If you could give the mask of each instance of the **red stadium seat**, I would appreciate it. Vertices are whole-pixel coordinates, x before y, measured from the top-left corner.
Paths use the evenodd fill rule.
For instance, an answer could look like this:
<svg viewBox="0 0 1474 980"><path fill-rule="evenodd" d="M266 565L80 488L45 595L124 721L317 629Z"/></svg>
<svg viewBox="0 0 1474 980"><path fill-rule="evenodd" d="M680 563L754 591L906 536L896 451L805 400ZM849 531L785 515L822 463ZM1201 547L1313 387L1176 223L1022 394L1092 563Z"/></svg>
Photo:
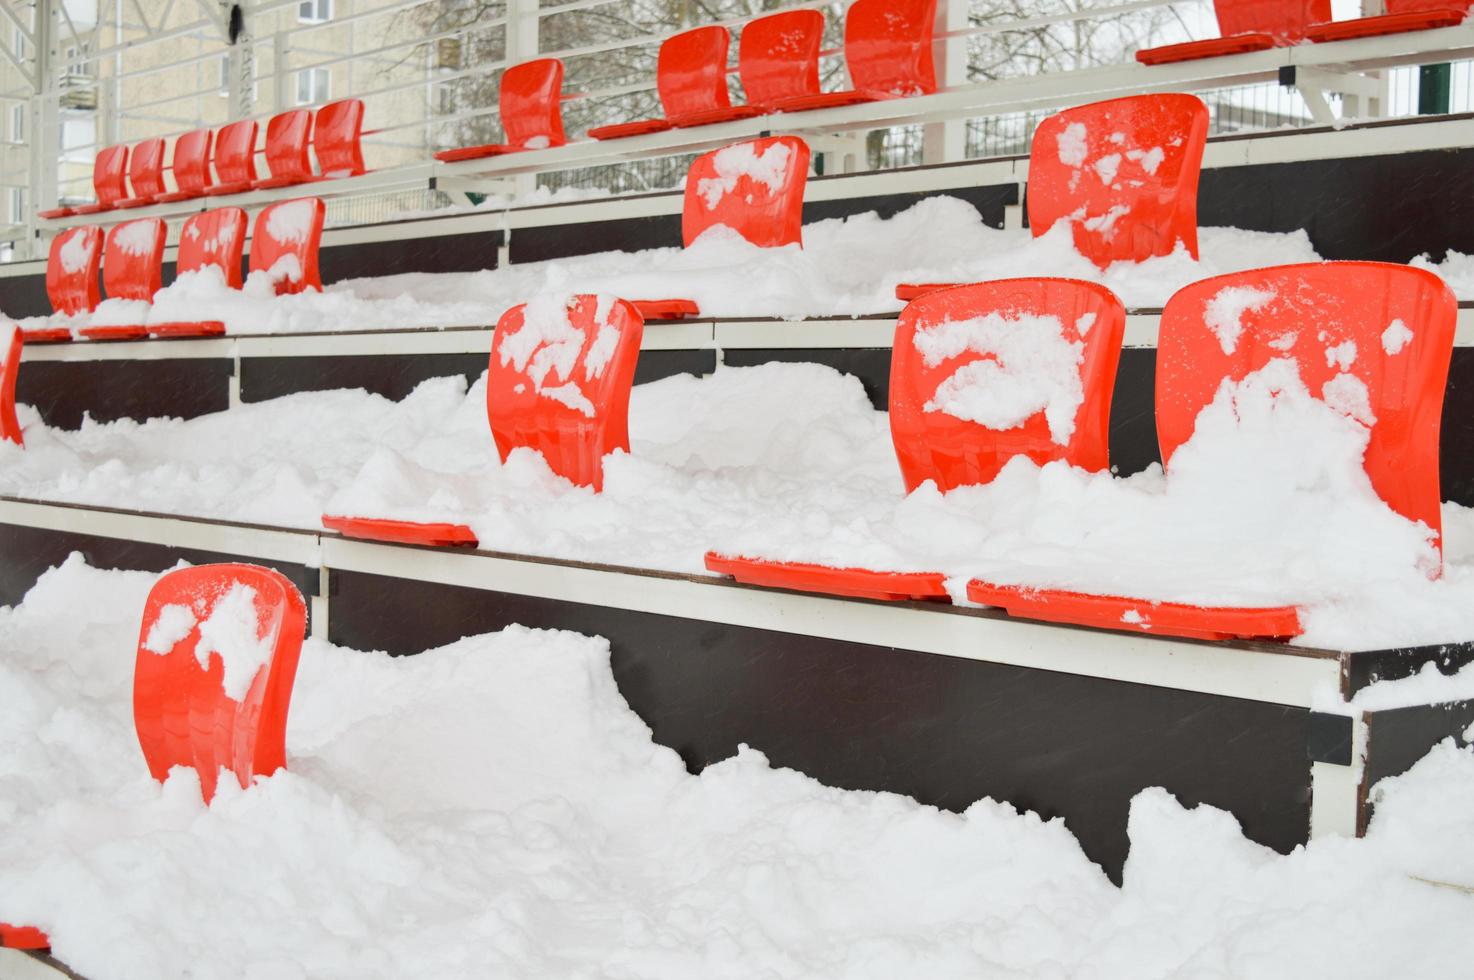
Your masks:
<svg viewBox="0 0 1474 980"><path fill-rule="evenodd" d="M335 178L358 175L365 172L361 141L364 107L362 99L345 99L322 106L316 113L313 130L313 146L322 178Z"/></svg>
<svg viewBox="0 0 1474 980"><path fill-rule="evenodd" d="M213 131L207 128L192 131L177 138L174 145L172 168L177 190L162 193L157 196L159 203L187 200L204 195L211 184L210 159L214 136Z"/></svg>
<svg viewBox="0 0 1474 980"><path fill-rule="evenodd" d="M317 198L300 198L271 205L259 213L255 222L250 251L249 272L266 272L273 277L278 295L321 289L318 255L325 213L323 201Z"/></svg>
<svg viewBox="0 0 1474 980"><path fill-rule="evenodd" d="M95 214L113 209L119 201L127 197L126 177L130 147L126 145L109 146L98 153L94 162L93 182L97 203L79 205L74 210L74 214Z"/></svg>
<svg viewBox="0 0 1474 980"><path fill-rule="evenodd" d="M666 39L660 47L657 68L657 90L666 117L592 128L587 132L591 138L605 140L657 132L676 127L701 125L760 115L763 111L754 106L732 107L726 77L730 33L726 27L710 25L681 33Z"/></svg>
<svg viewBox="0 0 1474 980"><path fill-rule="evenodd" d="M1109 415L1126 313L1118 297L1101 285L1071 279L1028 278L941 288L910 303L899 318L892 348L889 413L893 442L908 493L929 480L944 492L957 487L991 482L1011 457L1025 455L1041 465L1057 459L1093 471L1109 467ZM1036 331L1045 326L1057 331L1063 343L1079 346L1079 379L1083 397L1065 426L1042 411L1008 428L993 428L984 423L954 415L932 405L941 390L955 379L969 379L980 365L1011 368L996 340L967 334L966 326L977 322L992 330ZM946 595L941 573L906 573L707 554L706 567L750 584L877 599L940 598ZM971 379L974 385L988 382L985 376Z"/></svg>
<svg viewBox="0 0 1474 980"><path fill-rule="evenodd" d="M116 206L125 209L141 207L156 203L160 195L165 192L163 173L164 161L164 141L161 137L142 141L133 147L129 169L129 176L133 194L116 202Z"/></svg>
<svg viewBox="0 0 1474 980"><path fill-rule="evenodd" d="M824 16L817 9L783 11L755 19L742 28L739 45L739 72L747 103L765 111L783 100L820 94L819 61L824 29Z"/></svg>
<svg viewBox="0 0 1474 980"><path fill-rule="evenodd" d="M775 100L768 108L791 112L835 107L893 98L929 94L937 91L932 52L936 13L936 0L856 0L845 15L845 59L852 85L848 91L799 95Z"/></svg>
<svg viewBox="0 0 1474 980"><path fill-rule="evenodd" d="M447 523L428 523L399 520L335 515L325 515L320 519L324 527L351 538L392 543L432 546L448 546L477 547L478 541L473 531L467 525Z"/></svg>
<svg viewBox="0 0 1474 980"><path fill-rule="evenodd" d="M70 228L54 238L50 247L46 278L46 287L49 300L56 312L74 316L94 309L100 301L99 272L104 234L98 226Z"/></svg>
<svg viewBox="0 0 1474 980"><path fill-rule="evenodd" d="M176 263L177 274L198 271L211 265L221 269L228 287L238 289L242 283L241 264L248 220L245 211L236 207L225 207L190 216L181 230ZM148 323L147 331L150 335L168 337L222 335L226 327L221 320Z"/></svg>
<svg viewBox="0 0 1474 980"><path fill-rule="evenodd" d="M251 189L257 179L254 156L258 125L255 120L243 120L226 125L220 129L215 140L215 153L214 164L218 182L207 188L204 193L213 196L240 193Z"/></svg>
<svg viewBox="0 0 1474 980"><path fill-rule="evenodd" d="M726 225L760 248L802 243L802 209L810 159L809 146L799 137L781 136L742 141L705 154L691 163L686 179L682 226L684 246L689 247L701 234L714 225Z"/></svg>
<svg viewBox="0 0 1474 980"><path fill-rule="evenodd" d="M628 450L628 404L644 326L637 309L626 301L584 294L571 298L565 308L553 300L516 306L501 317L494 331L487 382L488 420L500 456L504 462L513 449L526 446L540 453L554 472L577 484L602 489L604 456L617 450Z"/></svg>
<svg viewBox="0 0 1474 980"><path fill-rule="evenodd" d="M1040 123L1033 138L1027 185L1028 216L1033 236L1043 236L1060 220L1071 220L1075 247L1102 269L1115 261L1138 261L1171 253L1181 241L1194 258L1198 256L1196 208L1198 181L1208 124L1208 110L1197 97L1183 94L1158 94L1109 100L1062 111Z"/></svg>
<svg viewBox="0 0 1474 980"><path fill-rule="evenodd" d="M15 392L22 352L23 336L21 329L14 324L0 325L0 440L9 441L19 445L23 444L23 437L15 409Z"/></svg>
<svg viewBox="0 0 1474 980"><path fill-rule="evenodd" d="M0 948L6 948L28 950L40 950L49 948L50 942L46 935L39 930L32 927L13 926L0 922Z"/></svg>
<svg viewBox="0 0 1474 980"><path fill-rule="evenodd" d="M687 299L675 299L643 300L633 299L628 301L637 309L644 321L659 320L676 320L699 315L699 306L695 301Z"/></svg>
<svg viewBox="0 0 1474 980"><path fill-rule="evenodd" d="M434 154L436 159L447 162L486 157L527 150L560 146L566 144L561 115L561 96L564 67L559 59L545 58L514 65L503 72L499 94L499 109L506 142L444 150Z"/></svg>
<svg viewBox="0 0 1474 980"><path fill-rule="evenodd" d="M109 299L149 302L162 286L162 261L167 231L165 222L158 218L142 218L114 226L107 234L103 262L103 285ZM81 336L91 339L135 339L148 335L145 326L141 323L125 325L96 324L80 329Z"/></svg>
<svg viewBox="0 0 1474 980"><path fill-rule="evenodd" d="M309 142L313 127L312 111L305 109L295 109L276 114L270 120L266 131L265 156L270 176L258 179L252 185L255 190L287 186L316 180L309 152Z"/></svg>
<svg viewBox="0 0 1474 980"><path fill-rule="evenodd" d="M1156 419L1161 454L1169 473L1173 454L1193 433L1200 411L1212 401L1224 380L1238 381L1278 358L1293 358L1310 393L1326 397L1333 379L1349 374L1365 389L1371 421L1363 465L1375 492L1395 511L1440 532L1439 429L1458 306L1449 288L1433 273L1406 266L1368 262L1333 262L1269 268L1209 278L1180 289L1166 304L1161 320L1156 369ZM974 581L968 587L969 598L1018 614L1051 621L1209 639L1292 636L1302 632L1294 607L1220 609ZM1208 326L1208 305L1227 290L1244 290L1261 299L1239 312L1239 335L1227 340ZM1350 340L1357 353L1349 365L1329 352ZM1399 321L1404 329L1400 336L1388 337Z"/></svg>
<svg viewBox="0 0 1474 980"><path fill-rule="evenodd" d="M242 564L222 564L180 568L159 578L145 604L135 664L134 713L136 732L151 775L162 782L174 765L197 769L205 802L212 800L221 766L233 772L244 789L256 775L269 775L285 767L284 741L289 705L305 628L305 601L290 581L272 569Z"/></svg>
<svg viewBox="0 0 1474 980"><path fill-rule="evenodd" d="M1221 37L1144 49L1136 52L1136 59L1143 64L1154 65L1221 56L1296 44L1305 39L1309 27L1331 18L1330 0L1215 0L1214 7Z"/></svg>
<svg viewBox="0 0 1474 980"><path fill-rule="evenodd" d="M1328 23L1319 23L1305 33L1312 42L1326 42L1423 30L1453 26L1463 22L1469 12L1470 0L1386 0L1386 14ZM1323 20L1330 20L1328 14Z"/></svg>

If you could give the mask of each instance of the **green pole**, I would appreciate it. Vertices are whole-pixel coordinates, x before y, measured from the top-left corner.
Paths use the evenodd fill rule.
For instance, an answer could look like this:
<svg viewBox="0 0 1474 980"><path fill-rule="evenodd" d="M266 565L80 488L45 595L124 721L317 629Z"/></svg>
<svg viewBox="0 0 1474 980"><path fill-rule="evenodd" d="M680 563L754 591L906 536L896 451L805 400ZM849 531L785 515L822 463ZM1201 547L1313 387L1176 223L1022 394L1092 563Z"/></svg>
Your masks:
<svg viewBox="0 0 1474 980"><path fill-rule="evenodd" d="M1427 115L1448 113L1450 109L1451 67L1449 63L1419 66L1418 102L1417 114Z"/></svg>

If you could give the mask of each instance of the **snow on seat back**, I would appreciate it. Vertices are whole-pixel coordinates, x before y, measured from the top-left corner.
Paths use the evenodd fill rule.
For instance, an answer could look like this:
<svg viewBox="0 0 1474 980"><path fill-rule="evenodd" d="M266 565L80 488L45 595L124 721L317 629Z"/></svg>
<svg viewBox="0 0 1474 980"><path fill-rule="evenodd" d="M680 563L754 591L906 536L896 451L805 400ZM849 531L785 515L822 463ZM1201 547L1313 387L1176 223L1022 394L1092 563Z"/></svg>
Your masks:
<svg viewBox="0 0 1474 980"><path fill-rule="evenodd" d="M162 261L167 231L165 222L158 218L143 218L116 225L107 233L103 265L103 283L107 298L149 302L162 286Z"/></svg>
<svg viewBox="0 0 1474 980"><path fill-rule="evenodd" d="M1065 110L1043 121L1037 129L1032 144L1027 187L1028 218L1035 238L1048 233L1059 220L1071 221L1075 248L1102 269L1115 261L1136 261L1172 253L1180 241L1195 259L1198 255L1196 203L1200 169L1208 125L1207 109L1198 97L1182 94L1158 94L1115 99Z"/></svg>
<svg viewBox="0 0 1474 980"><path fill-rule="evenodd" d="M93 226L73 228L63 232L51 241L46 276L46 290L53 309L60 314L75 315L93 310L100 301L99 274L103 237L101 228Z"/></svg>
<svg viewBox="0 0 1474 980"><path fill-rule="evenodd" d="M1224 381L1237 381L1281 358L1293 361L1308 392L1369 428L1363 466L1376 493L1395 511L1440 533L1439 438L1443 400L1458 308L1454 296L1438 276L1409 266L1369 262L1331 262L1266 268L1210 278L1186 286L1171 297L1162 313L1156 367L1156 420L1162 458L1168 467L1175 450L1191 437L1199 414L1214 398Z"/></svg>
<svg viewBox="0 0 1474 980"><path fill-rule="evenodd" d="M959 486L989 483L1009 459L1022 453L1041 465L1056 459L1094 471L1109 467L1109 415L1125 316L1120 300L1102 285L1070 279L1026 278L949 287L926 294L907 305L899 318L893 344L889 412L894 445L908 492L930 479L944 492Z"/></svg>
<svg viewBox="0 0 1474 980"><path fill-rule="evenodd" d="M628 404L643 331L643 320L633 304L606 295L544 296L508 310L499 320L493 336L487 386L488 421L503 462L515 448L528 447L542 454L552 471L577 484L602 489L603 459L609 452L628 449Z"/></svg>
<svg viewBox="0 0 1474 980"><path fill-rule="evenodd" d="M249 271L266 273L279 295L321 289L318 255L326 207L320 198L301 198L275 204L261 211L256 218L250 248Z"/></svg>
<svg viewBox="0 0 1474 980"><path fill-rule="evenodd" d="M21 328L13 323L0 324L0 440L10 441L18 445L23 444L22 432L15 410L16 385L21 358L23 339Z"/></svg>
<svg viewBox="0 0 1474 980"><path fill-rule="evenodd" d="M782 11L752 20L742 28L739 43L739 74L748 104L765 109L783 100L818 94L820 90L819 61L824 29L824 15L817 9Z"/></svg>
<svg viewBox="0 0 1474 980"><path fill-rule="evenodd" d="M178 247L176 273L194 272L212 266L221 269L228 287L239 289L242 283L241 263L246 235L247 220L246 211L237 207L227 207L210 210L191 216L182 227Z"/></svg>
<svg viewBox="0 0 1474 980"><path fill-rule="evenodd" d="M313 148L322 176L335 178L363 174L365 170L361 144L361 135L364 107L363 100L354 98L342 100L324 105L317 111L313 126Z"/></svg>
<svg viewBox="0 0 1474 980"><path fill-rule="evenodd" d="M705 154L694 161L687 173L682 223L683 241L687 248L711 226L725 225L760 248L802 243L802 209L810 159L809 146L801 139L792 135L743 141Z"/></svg>
<svg viewBox="0 0 1474 980"><path fill-rule="evenodd" d="M244 789L255 775L268 775L285 766L284 742L288 710L305 626L305 603L299 591L279 571L246 564L220 564L178 569L161 576L146 600L136 655L133 702L135 729L151 775L162 782L174 765L196 768L206 803L213 799L220 767L232 771Z"/></svg>

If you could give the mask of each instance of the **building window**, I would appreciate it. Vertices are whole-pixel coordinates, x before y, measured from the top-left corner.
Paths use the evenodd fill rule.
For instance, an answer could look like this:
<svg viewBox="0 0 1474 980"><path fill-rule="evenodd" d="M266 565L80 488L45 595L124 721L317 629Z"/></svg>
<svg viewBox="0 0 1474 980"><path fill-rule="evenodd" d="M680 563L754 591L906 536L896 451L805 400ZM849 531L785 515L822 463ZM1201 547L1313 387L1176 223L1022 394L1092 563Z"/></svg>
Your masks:
<svg viewBox="0 0 1474 980"><path fill-rule="evenodd" d="M296 72L296 105L308 105L326 102L330 96L330 74L328 68L310 68Z"/></svg>
<svg viewBox="0 0 1474 980"><path fill-rule="evenodd" d="M26 221L24 189L20 188L10 188L9 195L10 219L13 224L22 224Z"/></svg>
<svg viewBox="0 0 1474 980"><path fill-rule="evenodd" d="M300 23L322 23L332 19L332 0L300 0L298 16Z"/></svg>
<svg viewBox="0 0 1474 980"><path fill-rule="evenodd" d="M10 126L9 133L10 141L14 143L22 143L25 139L25 130L27 111L27 107L23 102L10 107Z"/></svg>

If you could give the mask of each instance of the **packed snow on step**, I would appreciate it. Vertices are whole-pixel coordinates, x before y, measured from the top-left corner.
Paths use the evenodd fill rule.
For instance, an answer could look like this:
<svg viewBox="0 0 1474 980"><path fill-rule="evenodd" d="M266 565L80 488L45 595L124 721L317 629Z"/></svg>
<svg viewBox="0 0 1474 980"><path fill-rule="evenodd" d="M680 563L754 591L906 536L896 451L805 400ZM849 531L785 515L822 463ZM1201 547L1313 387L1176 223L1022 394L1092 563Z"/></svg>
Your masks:
<svg viewBox="0 0 1474 980"><path fill-rule="evenodd" d="M516 627L400 659L307 641L303 649L286 742L290 768L243 790L226 778L207 809L193 771L177 768L163 786L149 778L131 726L131 685L139 618L153 574L91 570L75 555L0 617L0 918L45 929L59 958L91 980L376 978L431 977L809 978L980 977L1463 977L1473 953L1474 756L1446 742L1409 772L1375 787L1376 815L1365 839L1323 838L1284 857L1244 838L1231 815L1204 805L1186 810L1163 789L1144 790L1130 806L1130 855L1119 890L1084 855L1066 826L985 798L957 815L900 796L829 788L748 746L693 776L627 707L614 683L604 640Z"/></svg>
<svg viewBox="0 0 1474 980"><path fill-rule="evenodd" d="M758 248L723 226L711 229L689 249L665 248L631 252L606 252L468 273L410 274L348 280L328 286L325 292L277 296L266 273L251 274L241 290L228 289L218 269L187 273L156 295L149 322L223 321L229 333L311 332L494 324L506 309L544 293L601 292L632 300L682 298L695 300L704 315L780 317L881 313L901 309L893 291L898 283L971 281L1022 276L1065 276L1104 282L1132 306L1160 306L1176 289L1199 278L1266 265L1318 260L1304 232L1280 234L1209 228L1200 232L1201 261L1195 261L1183 250L1139 264L1118 262L1103 273L1075 250L1070 231L1063 223L1038 240L1026 230L1000 230L986 226L973 206L954 198L936 196L886 220L873 212L810 224L804 228L804 247ZM58 325L80 328L99 321L98 314L24 319L26 328Z"/></svg>
<svg viewBox="0 0 1474 980"><path fill-rule="evenodd" d="M940 493L929 483L906 495L893 452L887 414L873 409L858 379L819 365L774 363L748 368L721 368L708 377L676 376L634 388L630 412L631 452L607 456L602 494L555 476L538 453L522 448L501 463L487 427L484 378L467 391L462 378L429 380L399 404L355 390L297 394L188 421L86 423L78 433L47 428L25 407L26 448L0 443L0 493L27 498L115 506L317 529L323 514L469 524L484 547L518 553L703 574L705 551L851 567L946 573L958 598L968 578L1205 604L1302 605L1303 643L1353 649L1474 639L1474 523L1467 509L1446 503L1444 575L1430 581L1437 559L1427 530L1393 513L1374 494L1361 467L1366 428L1306 395L1288 360L1221 393L1199 422L1199 435L1177 451L1169 479L1155 466L1127 478L1015 458L992 484Z"/></svg>

